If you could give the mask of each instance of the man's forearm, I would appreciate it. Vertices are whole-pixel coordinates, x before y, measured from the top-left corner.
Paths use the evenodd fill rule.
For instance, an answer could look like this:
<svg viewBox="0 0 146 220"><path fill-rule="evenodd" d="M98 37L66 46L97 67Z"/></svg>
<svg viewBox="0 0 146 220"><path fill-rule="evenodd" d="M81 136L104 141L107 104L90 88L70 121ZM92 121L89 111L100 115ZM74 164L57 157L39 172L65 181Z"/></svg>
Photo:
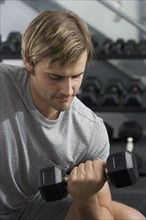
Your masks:
<svg viewBox="0 0 146 220"><path fill-rule="evenodd" d="M100 206L97 198L94 198L94 199L87 201L74 201L74 202L67 215L66 220L102 220L100 219L105 220L113 220L113 216L109 209L105 207Z"/></svg>
<svg viewBox="0 0 146 220"><path fill-rule="evenodd" d="M83 202L79 201L75 201L75 208L77 215L77 220L99 220L103 219L108 220L106 219L111 220L113 220L113 217L109 210L105 207L99 205L99 203L97 197L95 198L90 199L90 201L85 201Z"/></svg>

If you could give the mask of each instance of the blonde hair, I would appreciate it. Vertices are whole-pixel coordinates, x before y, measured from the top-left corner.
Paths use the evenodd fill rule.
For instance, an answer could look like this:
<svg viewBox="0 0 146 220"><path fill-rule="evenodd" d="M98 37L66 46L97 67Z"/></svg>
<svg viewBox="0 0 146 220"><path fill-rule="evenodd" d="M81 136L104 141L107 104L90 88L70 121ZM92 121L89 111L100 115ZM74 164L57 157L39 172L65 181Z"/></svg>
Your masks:
<svg viewBox="0 0 146 220"><path fill-rule="evenodd" d="M23 59L27 58L31 64L35 66L38 62L44 58L44 57L49 56L50 60L50 64L57 65L57 66L68 65L77 61L83 52L87 51L88 56L87 57L87 63L91 61L93 54L92 38L87 26L85 22L78 16L74 13L70 11L66 12L67 11L55 10L49 10L41 13L31 22L24 33L22 37L22 55Z"/></svg>

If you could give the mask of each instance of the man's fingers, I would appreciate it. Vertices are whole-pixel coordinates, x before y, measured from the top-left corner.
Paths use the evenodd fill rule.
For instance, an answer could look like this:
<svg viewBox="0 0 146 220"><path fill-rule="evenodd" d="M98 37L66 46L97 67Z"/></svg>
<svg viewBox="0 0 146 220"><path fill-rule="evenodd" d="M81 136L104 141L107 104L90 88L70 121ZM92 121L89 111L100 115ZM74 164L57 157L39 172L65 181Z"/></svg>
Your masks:
<svg viewBox="0 0 146 220"><path fill-rule="evenodd" d="M107 166L105 161L104 161L99 158L94 159L98 161L104 166L102 167L106 168L106 166Z"/></svg>

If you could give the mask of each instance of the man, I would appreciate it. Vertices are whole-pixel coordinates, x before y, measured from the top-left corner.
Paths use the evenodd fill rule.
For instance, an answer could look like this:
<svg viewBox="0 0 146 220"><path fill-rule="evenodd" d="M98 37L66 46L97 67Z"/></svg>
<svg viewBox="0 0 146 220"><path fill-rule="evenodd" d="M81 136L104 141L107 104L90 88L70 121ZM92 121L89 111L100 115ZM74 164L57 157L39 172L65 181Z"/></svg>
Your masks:
<svg viewBox="0 0 146 220"><path fill-rule="evenodd" d="M64 220L109 219L120 219L122 214L119 215L122 205L112 201L108 184L104 176L105 162L109 153L109 143L107 133L104 125L102 119L98 117L78 100L76 96L81 84L87 64L91 61L93 52L91 37L86 25L78 16L71 12L57 11L45 11L40 14L30 23L23 36L22 41L22 55L25 68L5 65L1 65L1 137L0 141L1 145L1 170L0 219L15 220L39 220L41 219ZM47 203L43 200L38 191L38 183L39 169L54 165L64 169L70 173L67 185L69 196L63 200ZM127 215L123 214L123 217L130 215L131 220L143 218L140 213L127 207Z"/></svg>

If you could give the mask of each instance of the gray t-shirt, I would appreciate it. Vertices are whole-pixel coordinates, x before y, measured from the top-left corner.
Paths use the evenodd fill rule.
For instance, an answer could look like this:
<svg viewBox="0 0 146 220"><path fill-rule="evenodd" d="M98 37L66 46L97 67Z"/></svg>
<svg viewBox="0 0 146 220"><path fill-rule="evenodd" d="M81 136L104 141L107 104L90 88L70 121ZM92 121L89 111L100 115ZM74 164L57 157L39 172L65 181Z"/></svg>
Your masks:
<svg viewBox="0 0 146 220"><path fill-rule="evenodd" d="M109 153L109 142L106 130L102 119L100 118L75 97L69 110L62 112L57 120L50 120L44 117L36 108L31 97L29 88L28 77L25 68L1 64L0 67L0 214L5 214L22 207L28 201L31 196L37 193L38 189L38 178L40 168L44 168L49 166L56 165L64 169L68 172L76 165L87 160L92 160L99 156L102 160L106 160Z"/></svg>

